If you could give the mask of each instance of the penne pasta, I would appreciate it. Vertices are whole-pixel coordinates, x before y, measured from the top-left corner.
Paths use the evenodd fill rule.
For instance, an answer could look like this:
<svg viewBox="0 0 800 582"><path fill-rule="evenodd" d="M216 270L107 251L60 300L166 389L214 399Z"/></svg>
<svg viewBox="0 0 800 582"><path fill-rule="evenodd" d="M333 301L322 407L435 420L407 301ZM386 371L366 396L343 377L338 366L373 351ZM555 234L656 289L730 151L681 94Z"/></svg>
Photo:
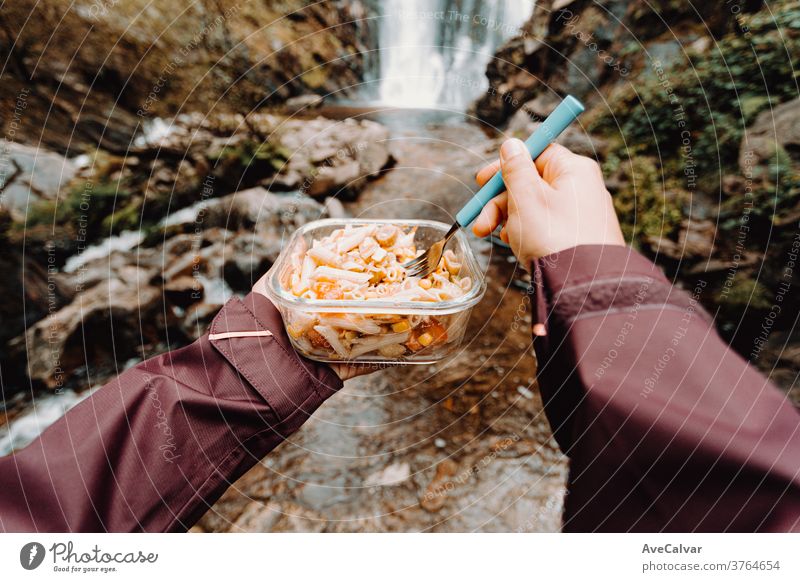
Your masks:
<svg viewBox="0 0 800 582"><path fill-rule="evenodd" d="M318 319L321 324L340 328L346 330L356 331L367 334L380 334L382 330L380 325L364 317L350 314L341 315L337 314L318 314Z"/></svg>
<svg viewBox="0 0 800 582"><path fill-rule="evenodd" d="M324 281L336 283L340 281L350 281L360 283L367 283L371 278L370 274L351 271L324 266L321 266L316 268L312 276L314 279Z"/></svg>
<svg viewBox="0 0 800 582"><path fill-rule="evenodd" d="M343 358L347 358L349 356L349 352L345 347L339 338L338 332L332 327L325 325L318 325L313 328L320 336L322 336L338 355Z"/></svg>
<svg viewBox="0 0 800 582"><path fill-rule="evenodd" d="M350 357L357 357L382 348L392 345L401 345L409 340L410 332L402 332L377 336L373 336L366 338L362 341L354 340L354 345L350 352Z"/></svg>
<svg viewBox="0 0 800 582"><path fill-rule="evenodd" d="M471 277L460 277L462 266L456 254L448 248L434 272L424 278L409 277L402 264L423 252L415 244L416 228L405 230L393 225L370 225L356 228L348 227L338 229L291 254L288 267L281 276L286 288L295 296L312 301L384 301L434 303L458 298L469 292L472 285ZM383 313L367 314L318 312L311 306L308 311L294 310L286 321L287 332L297 347L306 354L339 360L398 361L408 358L412 360L435 352L450 341L461 341L466 320L457 313L438 316L413 313ZM452 326L457 326L455 335Z"/></svg>

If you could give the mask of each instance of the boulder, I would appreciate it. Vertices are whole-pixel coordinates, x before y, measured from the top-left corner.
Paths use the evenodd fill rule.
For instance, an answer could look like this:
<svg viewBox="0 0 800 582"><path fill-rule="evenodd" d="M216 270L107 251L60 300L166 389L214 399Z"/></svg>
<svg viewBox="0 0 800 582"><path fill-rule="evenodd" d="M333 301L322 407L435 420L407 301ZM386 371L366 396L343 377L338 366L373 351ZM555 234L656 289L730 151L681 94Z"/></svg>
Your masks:
<svg viewBox="0 0 800 582"><path fill-rule="evenodd" d="M759 114L755 121L746 131L746 135L740 146L739 163L743 175L759 177L761 173L770 171L769 166L774 164L776 156L783 155L796 165L800 165L800 97L766 110Z"/></svg>
<svg viewBox="0 0 800 582"><path fill-rule="evenodd" d="M13 337L22 333L26 327L34 324L52 311L56 311L71 300L75 290L53 271L49 271L46 266L28 256L22 257L14 248L8 249L0 255L0 269L4 275L0 278L0 318L0 346Z"/></svg>
<svg viewBox="0 0 800 582"><path fill-rule="evenodd" d="M279 129L281 146L289 152L288 159L277 175L264 183L272 189L298 190L315 198L323 198L327 195L334 195L344 192L351 194L357 193L369 179L376 176L393 162L387 143L389 135L387 127L373 121L348 119L341 121L318 118L304 121L293 120L287 122Z"/></svg>
<svg viewBox="0 0 800 582"><path fill-rule="evenodd" d="M253 229L264 234L281 236L285 229L292 231L310 221L326 217L326 210L323 205L297 192L274 194L262 187L255 187L209 201L198 212L202 211L202 217L187 218L187 223L194 225L199 222L202 228L207 228L212 226L225 228L230 230Z"/></svg>
<svg viewBox="0 0 800 582"><path fill-rule="evenodd" d="M0 139L0 192L2 204L10 213L12 219L19 222L24 221L29 208L36 202L55 199L60 189L75 176L76 168L74 163L59 154L40 147L33 147Z"/></svg>
<svg viewBox="0 0 800 582"><path fill-rule="evenodd" d="M185 315L180 324L181 331L186 335L189 340L193 341L201 337L208 329L213 319L222 307L222 304L201 302L193 305L188 308Z"/></svg>
<svg viewBox="0 0 800 582"><path fill-rule="evenodd" d="M283 108L287 113L291 114L307 112L311 110L320 108L324 101L324 97L316 94L303 94L287 99Z"/></svg>
<svg viewBox="0 0 800 582"><path fill-rule="evenodd" d="M687 220L682 221L678 231L678 240L674 241L664 237L653 236L645 238L654 251L676 261L698 259L702 258L711 259L715 246L716 225L711 220Z"/></svg>
<svg viewBox="0 0 800 582"><path fill-rule="evenodd" d="M166 281L163 287L164 295L169 302L181 308L185 308L194 303L200 301L203 297L204 288L202 282L195 277L187 276L181 276Z"/></svg>
<svg viewBox="0 0 800 582"><path fill-rule="evenodd" d="M666 67L685 56L685 47L710 45L710 40L736 28L739 16L757 11L762 3L746 1L737 6L737 19L713 2L694 5L686 2L661 2L655 7L645 0L598 0L591 2L572 0L538 0L530 19L521 29L521 33L510 39L497 51L485 70L491 87L471 108L479 119L495 127L501 126L524 104L544 94L575 94L589 106L610 107L607 98L615 88L629 85L635 75L644 78L652 74L652 61L659 61Z"/></svg>
<svg viewBox="0 0 800 582"><path fill-rule="evenodd" d="M282 246L282 241L277 237L268 237L255 233L243 233L234 238L230 251L226 253L224 260L223 275L225 281L234 292L247 293L255 283L273 264L279 256Z"/></svg>
<svg viewBox="0 0 800 582"><path fill-rule="evenodd" d="M107 365L139 355L142 341L158 341L160 332L164 327L159 290L151 286L134 287L115 278L79 294L70 304L30 327L23 335L11 341L11 351L22 361L27 360L28 375L32 382L53 389L62 387L73 371L82 366Z"/></svg>

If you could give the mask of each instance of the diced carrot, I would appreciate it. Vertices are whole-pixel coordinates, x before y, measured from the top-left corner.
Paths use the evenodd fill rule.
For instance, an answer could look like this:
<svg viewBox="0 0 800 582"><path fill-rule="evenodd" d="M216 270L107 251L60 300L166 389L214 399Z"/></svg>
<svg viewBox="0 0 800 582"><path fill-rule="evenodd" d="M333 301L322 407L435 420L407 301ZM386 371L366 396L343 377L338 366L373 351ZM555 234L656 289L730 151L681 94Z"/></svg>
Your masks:
<svg viewBox="0 0 800 582"><path fill-rule="evenodd" d="M424 348L417 340L416 337L412 335L405 344L411 351L416 352Z"/></svg>
<svg viewBox="0 0 800 582"><path fill-rule="evenodd" d="M312 287L312 289L318 298L332 300L342 299L342 292L336 284L328 282L317 282Z"/></svg>
<svg viewBox="0 0 800 582"><path fill-rule="evenodd" d="M447 332L445 327L434 318L430 318L419 326L420 332L429 334L432 337L433 343L444 343L447 339Z"/></svg>
<svg viewBox="0 0 800 582"><path fill-rule="evenodd" d="M435 345L447 341L447 333L445 327L434 318L430 318L417 326L414 330L411 336L405 345L414 352L418 351L430 345Z"/></svg>
<svg viewBox="0 0 800 582"><path fill-rule="evenodd" d="M306 336L313 346L317 348L332 349L328 341L320 334L314 329L311 329L306 332Z"/></svg>

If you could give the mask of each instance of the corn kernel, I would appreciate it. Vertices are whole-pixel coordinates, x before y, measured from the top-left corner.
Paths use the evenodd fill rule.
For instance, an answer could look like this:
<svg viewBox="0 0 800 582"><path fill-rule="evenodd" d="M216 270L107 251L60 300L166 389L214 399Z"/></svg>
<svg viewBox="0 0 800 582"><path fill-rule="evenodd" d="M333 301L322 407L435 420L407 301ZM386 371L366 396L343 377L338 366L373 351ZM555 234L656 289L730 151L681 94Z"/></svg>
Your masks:
<svg viewBox="0 0 800 582"><path fill-rule="evenodd" d="M400 333L406 331L410 328L409 323L406 321L401 321L393 324L392 327L393 332L398 333Z"/></svg>
<svg viewBox="0 0 800 582"><path fill-rule="evenodd" d="M426 278L427 279L421 279L419 283L419 286L423 289L429 289L433 286L431 280Z"/></svg>
<svg viewBox="0 0 800 582"><path fill-rule="evenodd" d="M417 340L421 345L426 347L432 343L434 338L433 337L433 336L428 333L424 333L417 338Z"/></svg>

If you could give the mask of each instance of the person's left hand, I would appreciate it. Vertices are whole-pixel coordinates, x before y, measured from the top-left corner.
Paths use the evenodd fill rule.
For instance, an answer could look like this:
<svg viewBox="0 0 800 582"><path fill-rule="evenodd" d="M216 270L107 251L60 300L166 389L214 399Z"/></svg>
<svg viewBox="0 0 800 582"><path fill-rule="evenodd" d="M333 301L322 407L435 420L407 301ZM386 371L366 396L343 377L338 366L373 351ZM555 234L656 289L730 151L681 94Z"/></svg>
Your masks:
<svg viewBox="0 0 800 582"><path fill-rule="evenodd" d="M337 375L343 381L359 376L369 374L381 368L375 365L364 364L332 363L328 364ZM252 291L261 295L269 299L269 296L266 291L267 287L267 272L253 286Z"/></svg>

